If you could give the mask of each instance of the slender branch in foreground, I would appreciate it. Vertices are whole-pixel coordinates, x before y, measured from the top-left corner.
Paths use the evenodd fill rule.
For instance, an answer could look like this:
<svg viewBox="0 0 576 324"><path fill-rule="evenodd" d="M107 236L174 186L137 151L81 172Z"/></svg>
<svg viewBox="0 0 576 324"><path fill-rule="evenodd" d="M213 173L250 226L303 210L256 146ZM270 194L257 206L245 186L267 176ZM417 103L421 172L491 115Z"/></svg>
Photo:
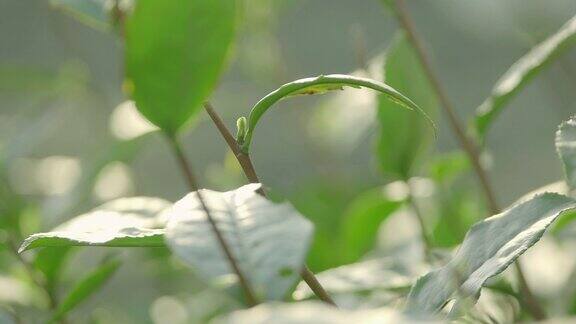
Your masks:
<svg viewBox="0 0 576 324"><path fill-rule="evenodd" d="M168 137L168 140L184 176L190 190L196 192L202 208L204 211L219 244L229 262L230 265L237 276L240 286L241 286L248 304L251 306L258 304L256 297L233 255L220 230L219 230L215 221L211 215L199 188L194 176L191 165L187 159L179 142L175 137Z"/></svg>
<svg viewBox="0 0 576 324"><path fill-rule="evenodd" d="M489 208L492 214L498 214L500 211L494 191L492 188L489 178L480 161L480 155L477 145L466 134L464 128L458 118L455 111L434 70L422 43L416 33L415 26L410 17L406 8L403 0L394 0L394 11L401 26L415 50L427 77L439 100L448 118L449 123L452 130L458 140L461 147L467 155L478 178ZM518 260L515 265L518 276L520 287L526 302L527 309L536 320L541 320L547 318L544 310L532 292L526 280Z"/></svg>
<svg viewBox="0 0 576 324"><path fill-rule="evenodd" d="M249 182L254 183L261 183L256 173L252 162L249 155L243 152L240 148L234 137L228 129L220 117L209 102L203 103L206 111L233 153L238 161ZM319 299L331 305L336 306L335 303L317 279L312 271L311 271L306 264L299 274ZM262 188L258 191L262 196L266 197L266 195Z"/></svg>

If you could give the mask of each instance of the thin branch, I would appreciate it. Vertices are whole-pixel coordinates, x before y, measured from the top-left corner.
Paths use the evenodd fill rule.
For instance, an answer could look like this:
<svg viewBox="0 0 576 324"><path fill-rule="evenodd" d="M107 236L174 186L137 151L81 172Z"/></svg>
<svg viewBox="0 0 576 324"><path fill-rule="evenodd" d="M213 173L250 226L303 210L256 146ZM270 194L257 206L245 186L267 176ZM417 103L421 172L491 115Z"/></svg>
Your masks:
<svg viewBox="0 0 576 324"><path fill-rule="evenodd" d="M203 103L206 111L233 153L237 159L243 171L249 182L254 183L261 183L256 173L252 162L249 155L242 152L234 137L228 129L220 117L209 102ZM299 274L319 299L331 305L336 306L335 303L312 272L306 264ZM266 194L262 188L257 192L266 198Z"/></svg>
<svg viewBox="0 0 576 324"><path fill-rule="evenodd" d="M176 138L168 136L168 140L185 178L190 190L195 191L200 202L201 206L204 211L218 242L226 257L229 263L236 275L241 286L248 304L252 306L259 304L245 276L242 272L230 249L216 223L211 215L195 179L191 165L187 159L180 144Z"/></svg>
<svg viewBox="0 0 576 324"><path fill-rule="evenodd" d="M467 136L462 124L459 120L455 110L441 84L441 83L434 70L422 43L416 32L415 26L411 19L405 6L403 0L394 0L394 11L401 26L406 33L424 69L425 73L441 104L448 118L449 124L461 147L467 155L478 178L489 208L492 214L498 214L500 210L495 194L490 183L489 178L480 161L480 155L477 145ZM516 265L520 286L527 304L529 305L528 310L536 320L540 320L546 318L544 310L530 289L518 261L517 260Z"/></svg>
<svg viewBox="0 0 576 324"><path fill-rule="evenodd" d="M415 27L405 7L403 0L395 0L395 12L398 20L402 28L405 32L417 55L421 63L425 73L441 104L448 118L448 122L460 145L467 154L481 185L490 210L494 214L499 213L500 210L494 193L490 185L489 179L480 162L480 155L476 146L472 140L468 137L455 111L434 70L422 43L416 33Z"/></svg>

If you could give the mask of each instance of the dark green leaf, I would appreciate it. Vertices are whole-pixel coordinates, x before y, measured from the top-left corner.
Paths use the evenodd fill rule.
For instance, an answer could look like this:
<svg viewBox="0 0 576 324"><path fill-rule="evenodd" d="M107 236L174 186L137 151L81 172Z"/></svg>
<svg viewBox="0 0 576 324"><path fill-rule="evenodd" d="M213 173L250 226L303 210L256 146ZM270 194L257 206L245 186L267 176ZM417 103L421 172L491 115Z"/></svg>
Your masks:
<svg viewBox="0 0 576 324"><path fill-rule="evenodd" d="M65 247L55 248L44 248L39 250L36 255L34 261L34 267L43 273L48 288L53 292L57 283L60 278L63 268L70 254L71 248L72 247L66 246Z"/></svg>
<svg viewBox="0 0 576 324"><path fill-rule="evenodd" d="M349 205L344 213L342 223L342 249L344 250L339 252L344 254L344 263L352 262L357 260L370 250L374 248L380 224L386 220L391 214L401 206L402 202L390 199L383 188L379 187L361 194Z"/></svg>
<svg viewBox="0 0 576 324"><path fill-rule="evenodd" d="M386 174L403 179L410 178L412 169L418 164L419 159L429 145L432 138L426 128L425 121L417 115L405 110L397 109L394 104L384 95L380 95L378 107L378 117L380 129L377 145L378 156L380 169ZM385 58L384 78L385 82L416 102L430 116L435 116L437 109L436 99L418 58L411 45L402 33L394 41Z"/></svg>
<svg viewBox="0 0 576 324"><path fill-rule="evenodd" d="M478 193L462 186L455 187L453 185L446 188L440 188L438 194L439 208L438 219L434 225L432 239L435 247L453 247L459 244L463 240L468 229L478 220L485 216L482 202L478 201Z"/></svg>
<svg viewBox="0 0 576 324"><path fill-rule="evenodd" d="M312 237L313 225L303 217L289 204L275 204L255 192L260 188L260 184L250 184L229 192L221 192L202 190L201 193L213 218L229 247L240 269L247 278L248 283L261 299L270 300L279 300L284 298L290 288L294 285L303 266ZM193 268L202 277L214 283L224 281L235 286L236 280L228 260L224 255L198 199L196 191L176 202L170 212L166 233L167 243L174 253Z"/></svg>
<svg viewBox="0 0 576 324"><path fill-rule="evenodd" d="M262 98L252 109L248 118L248 126L246 132L239 134L238 141L241 144L244 151L248 153L255 127L262 116L270 107L280 100L290 96L308 94L321 94L331 90L343 89L345 87L361 88L362 87L371 89L380 92L393 102L410 110L414 110L418 112L435 128L434 122L428 116L421 108L408 98L391 87L383 83L370 79L347 75L335 74L330 75L323 75L316 77L301 79L285 84Z"/></svg>
<svg viewBox="0 0 576 324"><path fill-rule="evenodd" d="M503 110L510 100L540 72L567 49L576 43L576 17L573 17L554 34L534 48L510 67L510 68L497 82L493 89L491 95L476 109L475 126L476 132L480 139L484 138L489 127Z"/></svg>
<svg viewBox="0 0 576 324"><path fill-rule="evenodd" d="M173 1L139 0L136 5L133 13L126 25L126 59L127 77L126 88L131 94L139 110L146 118L172 136L201 109L201 104L211 93L223 68L227 52L233 37L235 18L235 0L205 0Z"/></svg>
<svg viewBox="0 0 576 324"><path fill-rule="evenodd" d="M59 305L53 317L55 320L59 319L66 314L101 288L114 274L120 266L120 261L116 260L112 260L104 263L96 269L89 273L77 283Z"/></svg>
<svg viewBox="0 0 576 324"><path fill-rule="evenodd" d="M468 233L457 253L448 264L421 277L412 288L408 298L407 311L414 314L428 314L436 312L449 300L455 298L457 302L453 309L458 309L459 305L477 297L486 280L502 272L522 254L539 240L547 228L560 214L576 208L576 201L565 196L551 193L547 193L534 197L530 200L520 203L501 213L475 224Z"/></svg>

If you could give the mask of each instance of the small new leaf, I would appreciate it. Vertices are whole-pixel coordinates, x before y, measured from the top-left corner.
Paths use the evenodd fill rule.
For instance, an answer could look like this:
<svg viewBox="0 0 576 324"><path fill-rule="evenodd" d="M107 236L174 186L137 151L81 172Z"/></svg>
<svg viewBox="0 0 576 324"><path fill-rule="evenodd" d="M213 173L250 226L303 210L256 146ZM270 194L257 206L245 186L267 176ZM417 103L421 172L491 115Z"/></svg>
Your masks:
<svg viewBox="0 0 576 324"><path fill-rule="evenodd" d="M244 152L248 153L253 135L254 130L258 122L264 113L279 100L295 95L320 94L333 90L339 90L345 87L360 88L362 87L372 89L380 92L390 100L405 108L419 112L432 126L435 131L435 124L423 110L411 100L393 88L381 82L375 80L347 75L335 74L331 74L297 80L283 85L261 99L252 109L248 118L248 127L244 137L238 139Z"/></svg>

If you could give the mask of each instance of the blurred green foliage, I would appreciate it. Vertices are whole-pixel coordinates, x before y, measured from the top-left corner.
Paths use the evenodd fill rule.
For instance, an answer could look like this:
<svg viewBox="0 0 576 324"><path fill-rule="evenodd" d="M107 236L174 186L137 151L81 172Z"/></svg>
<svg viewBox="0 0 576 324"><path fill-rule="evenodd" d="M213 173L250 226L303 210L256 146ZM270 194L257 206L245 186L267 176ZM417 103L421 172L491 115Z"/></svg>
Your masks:
<svg viewBox="0 0 576 324"><path fill-rule="evenodd" d="M481 248L495 239L474 237L468 229L488 215L466 156L456 149L417 55L388 8L377 1L213 1L39 0L27 2L6 0L0 4L0 18L4 24L0 54L0 278L0 322L40 323L55 319L81 323L203 323L243 307L239 303L171 255L167 248L107 250L98 248L45 247L18 255L18 246L30 234L47 230L106 201L128 196L159 196L175 202L187 191L162 136L144 117L172 137L179 131L203 187L231 190L246 183L240 167L202 111L202 102L211 98L229 126L272 88L306 76L335 73L348 73L383 81L415 102L440 126L437 142L422 116L400 108L385 97L354 90L278 103L278 112L260 121L259 139L250 152L265 188L291 202L316 228L306 262L342 308L380 308L403 303L413 282L431 268L451 262L449 256L461 242L475 238ZM472 108L485 100L471 133L480 131L484 150L482 163L490 170L500 200L508 204L535 187L562 178L561 166L554 154L552 138L557 124L574 114L574 51L568 51L574 39L574 17L557 33L561 21L567 21L576 9L570 0L455 3L408 1L433 62L462 116L472 115ZM523 260L532 288L552 316L576 317L576 298L574 252L574 211L561 215L553 236L547 237ZM525 303L507 272L495 282L489 281L476 305L468 304L461 320L508 322L529 318ZM305 303L260 307L286 319L295 314L353 322L369 318L368 314L333 310ZM556 136L568 182L573 178L573 137ZM272 320L259 318L263 312L246 310L231 316L254 323ZM289 299L301 300L315 298L302 282ZM510 237L508 243L534 235L530 224ZM487 89L506 68L511 67L486 100ZM419 283L412 294L430 294ZM430 237L431 252L424 249L423 237ZM492 260L493 251L472 260ZM431 286L449 289L447 282L436 281ZM321 110L323 122L312 116ZM558 194L570 195L567 189L557 189ZM493 131L484 137L489 122ZM500 91L509 82L516 86ZM501 265L489 274L504 270ZM194 122L194 129L183 128Z"/></svg>

